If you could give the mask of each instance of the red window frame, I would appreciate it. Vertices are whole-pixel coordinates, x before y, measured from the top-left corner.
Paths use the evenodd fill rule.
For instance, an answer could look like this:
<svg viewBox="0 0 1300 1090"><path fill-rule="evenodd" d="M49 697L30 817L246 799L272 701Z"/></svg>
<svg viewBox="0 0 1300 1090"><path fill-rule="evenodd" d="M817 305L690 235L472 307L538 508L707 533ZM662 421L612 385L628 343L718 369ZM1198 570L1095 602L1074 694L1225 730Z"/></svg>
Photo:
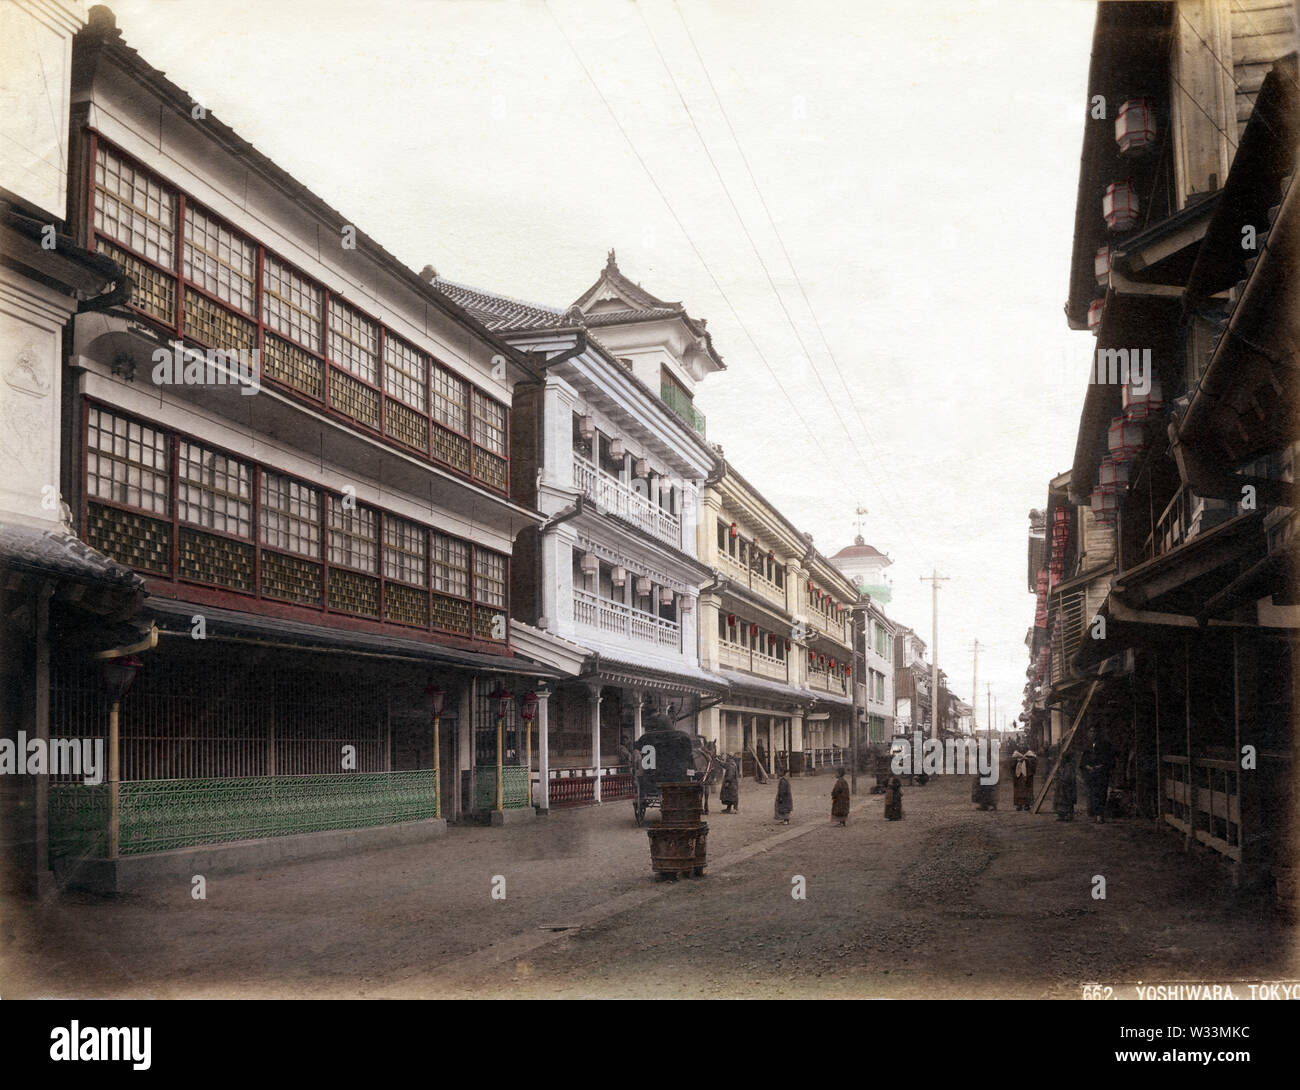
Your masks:
<svg viewBox="0 0 1300 1090"><path fill-rule="evenodd" d="M91 496L88 485L89 411L82 412L80 471L81 475L80 522L82 538L88 533L90 504L121 510L169 524L171 531L171 552L166 576L140 568L149 578L180 585L196 585L245 599L309 611L316 614L362 619L385 626L486 641L501 647L509 643L510 589L510 556L422 521L370 503L358 503L376 514L377 572L368 572L330 560L330 512L333 504L344 502L340 492L296 473L249 458L230 448L145 420L110 403L87 397L83 405L159 432L165 437L168 457L168 511L164 514L110 499ZM189 442L248 466L252 471L253 520L249 538L179 520L179 457L180 443ZM321 498L319 514L320 556L315 558L262 543L262 476L267 471L316 490ZM253 549L255 590L249 592L179 574L179 534L182 526L206 535L234 540ZM290 603L262 594L263 552L295 556L322 567L322 604ZM421 625L386 617L386 596L389 583L423 591L431 597L435 595L464 602L468 608L469 630L442 628L433 623L434 612L430 607L428 623ZM389 517L420 527L425 535L424 581L420 586L385 575L384 524ZM379 615L375 617L329 606L329 576L332 570L356 572L379 582ZM466 594L460 595L432 588L432 537L436 533L461 543L467 550ZM475 568L479 553L492 555L502 560L504 605L494 606L479 602ZM478 635L474 620L478 611L506 616L506 638L497 641Z"/></svg>
<svg viewBox="0 0 1300 1090"><path fill-rule="evenodd" d="M186 328L185 293L188 288L205 298L209 303L255 326L255 347L264 354L268 326L264 319L264 273L267 256L322 292L321 347L316 351L272 327L270 334L307 354L320 366L322 398L318 399L266 375L261 378L287 397L323 410L327 415L398 450L417 455L429 463L501 495L510 495L510 407L426 350L386 326L378 318L309 275L292 262L132 156L91 129L87 129L89 162L85 224L87 248L94 251L99 239L130 254L135 259L171 279L176 297L172 323L167 323L131 302L126 306L142 320L179 339L207 348L218 348ZM95 176L101 145L176 198L174 260L170 268L139 253L134 247L96 229L97 190ZM256 314L251 316L184 275L185 232L191 203L205 216L252 245L256 254L254 291ZM332 358L329 341L332 297L336 297L378 328L378 383L369 382ZM384 385L385 341L392 336L430 361L424 380L426 403L423 413L399 397L387 393ZM380 414L377 427L360 420L337 407L331 395L330 368L335 366L376 395ZM434 368L440 368L467 385L466 430L460 433L434 417ZM502 412L504 452L496 453L474 441L474 399L476 394L497 406ZM425 422L427 438L423 447L417 447L387 433L388 402L392 400ZM470 468L466 471L436 456L433 429L441 428L466 441ZM504 462L504 482L498 486L490 481L479 467L479 452Z"/></svg>

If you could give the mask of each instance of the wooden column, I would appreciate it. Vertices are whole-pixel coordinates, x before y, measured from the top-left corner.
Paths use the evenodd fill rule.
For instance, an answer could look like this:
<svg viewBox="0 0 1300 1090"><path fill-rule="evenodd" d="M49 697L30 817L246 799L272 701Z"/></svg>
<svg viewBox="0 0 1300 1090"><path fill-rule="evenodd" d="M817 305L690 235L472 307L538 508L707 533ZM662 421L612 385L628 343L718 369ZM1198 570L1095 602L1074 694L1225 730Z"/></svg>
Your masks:
<svg viewBox="0 0 1300 1090"><path fill-rule="evenodd" d="M601 778L600 773L601 765L600 714L602 699L600 685L590 685L589 690L589 701L591 721L592 739L591 747L593 768L595 777L593 798L594 802L601 803Z"/></svg>

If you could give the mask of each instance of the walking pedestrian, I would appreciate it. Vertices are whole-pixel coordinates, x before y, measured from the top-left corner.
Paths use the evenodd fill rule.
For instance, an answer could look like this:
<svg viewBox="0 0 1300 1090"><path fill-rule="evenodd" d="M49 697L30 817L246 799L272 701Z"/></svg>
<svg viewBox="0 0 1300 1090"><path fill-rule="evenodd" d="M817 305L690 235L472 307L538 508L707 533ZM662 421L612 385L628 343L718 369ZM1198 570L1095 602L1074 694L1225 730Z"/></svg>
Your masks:
<svg viewBox="0 0 1300 1090"><path fill-rule="evenodd" d="M1089 743L1080 763L1080 770L1084 777L1088 792L1088 814L1097 824L1104 823L1111 773L1114 762L1113 750L1104 733L1095 725L1090 728Z"/></svg>
<svg viewBox="0 0 1300 1090"><path fill-rule="evenodd" d="M1057 775L1054 799L1054 806L1058 821L1068 822L1073 820L1077 796L1076 770L1073 758L1065 757L1061 762Z"/></svg>
<svg viewBox="0 0 1300 1090"><path fill-rule="evenodd" d="M984 784L980 776L976 774L973 778L971 801L976 804L981 811L997 810L997 795L996 784Z"/></svg>
<svg viewBox="0 0 1300 1090"><path fill-rule="evenodd" d="M841 768L836 768L837 778L832 791L832 808L831 815L833 821L837 821L840 827L846 826L850 805L850 793L848 784L845 778L845 770Z"/></svg>
<svg viewBox="0 0 1300 1090"><path fill-rule="evenodd" d="M723 813L738 813L739 793L739 776L738 767L735 757L727 759L719 797L724 807Z"/></svg>
<svg viewBox="0 0 1300 1090"><path fill-rule="evenodd" d="M892 776L887 783L885 794L884 816L888 820L899 820L903 819L901 781L899 776Z"/></svg>
<svg viewBox="0 0 1300 1090"><path fill-rule="evenodd" d="M1034 780L1037 764L1037 757L1032 750L1027 748L1024 752L1016 750L1012 756L1013 801L1018 812L1031 810L1034 799Z"/></svg>
<svg viewBox="0 0 1300 1090"><path fill-rule="evenodd" d="M793 808L792 792L787 776L783 772L778 781L774 809L774 815L776 820L788 826Z"/></svg>

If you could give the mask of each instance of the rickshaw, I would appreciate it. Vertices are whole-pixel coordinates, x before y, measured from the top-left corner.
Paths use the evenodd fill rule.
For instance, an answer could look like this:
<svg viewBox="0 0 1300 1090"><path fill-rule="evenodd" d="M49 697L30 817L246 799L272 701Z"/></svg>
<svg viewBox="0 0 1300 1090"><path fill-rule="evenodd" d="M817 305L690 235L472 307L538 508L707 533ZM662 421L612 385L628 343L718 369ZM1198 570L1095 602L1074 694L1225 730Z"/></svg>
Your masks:
<svg viewBox="0 0 1300 1090"><path fill-rule="evenodd" d="M669 728L648 730L632 744L636 761L634 768L637 791L633 800L634 816L638 826L642 825L647 809L661 807L660 783L680 783L697 779L692 736L682 731Z"/></svg>

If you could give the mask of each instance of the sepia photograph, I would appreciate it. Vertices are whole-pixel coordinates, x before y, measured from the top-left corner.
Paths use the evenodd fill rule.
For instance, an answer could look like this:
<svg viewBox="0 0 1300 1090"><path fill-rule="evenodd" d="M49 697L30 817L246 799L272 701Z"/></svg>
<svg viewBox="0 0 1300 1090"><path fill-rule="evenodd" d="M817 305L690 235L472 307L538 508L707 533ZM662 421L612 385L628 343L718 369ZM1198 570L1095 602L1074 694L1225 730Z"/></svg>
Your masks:
<svg viewBox="0 0 1300 1090"><path fill-rule="evenodd" d="M997 1024L1042 1012L1003 1001L1093 1000L1078 1028L1103 1067L1248 1067L1265 1057L1274 1008L1226 1003L1300 999L1300 572L1294 460L1300 445L1300 2L1289 0L153 0L0 2L0 997L23 1012L22 1052L48 1071L167 1070L212 1030L180 1000L274 1000L246 1031L277 1042L279 1013L309 999L319 1026L410 1027L398 1049L420 1049L422 1009L364 1000L922 1000L869 1009L881 1034L971 1010ZM857 1016L843 1009L807 1039L839 1043ZM1025 1058L1051 1064L1066 1044L1036 1032Z"/></svg>

